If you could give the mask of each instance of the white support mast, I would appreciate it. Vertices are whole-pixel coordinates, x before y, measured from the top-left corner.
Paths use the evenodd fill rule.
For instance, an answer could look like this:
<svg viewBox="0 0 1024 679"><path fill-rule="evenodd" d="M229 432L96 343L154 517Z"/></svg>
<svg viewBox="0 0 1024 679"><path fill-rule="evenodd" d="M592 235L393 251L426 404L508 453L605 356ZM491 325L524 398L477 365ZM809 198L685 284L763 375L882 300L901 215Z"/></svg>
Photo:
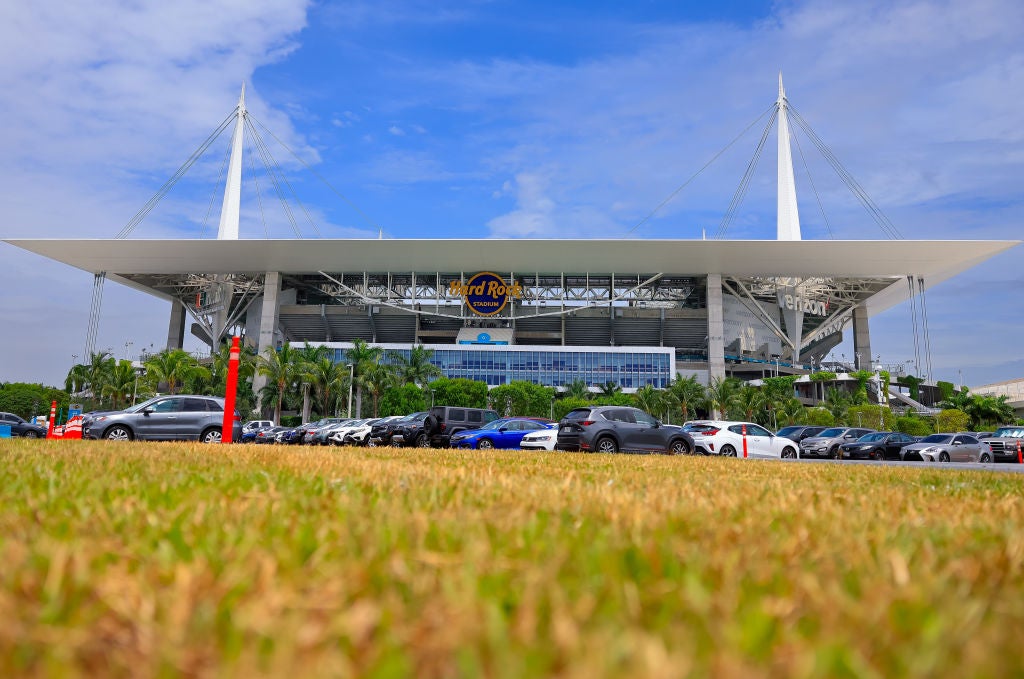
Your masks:
<svg viewBox="0 0 1024 679"><path fill-rule="evenodd" d="M801 241L801 233L792 160L787 101L780 71L779 78L779 97L777 101L778 115L778 155L777 240L794 241Z"/></svg>
<svg viewBox="0 0 1024 679"><path fill-rule="evenodd" d="M240 97L236 110L236 121L233 133L231 152L226 181L218 232L217 240L237 240L239 236L240 204L243 144L243 133L246 114L245 101L245 85L243 82Z"/></svg>
<svg viewBox="0 0 1024 679"><path fill-rule="evenodd" d="M780 71L779 76L779 94L776 104L778 111L778 161L777 194L777 241L801 241L801 233L792 160L791 145L788 116L788 105ZM780 303L788 337L794 347L791 359L795 362L799 360L802 336L803 312L798 304L792 304L790 309ZM800 298L800 285L794 285L792 279L788 279L785 284L778 287L780 299L787 295L794 299Z"/></svg>

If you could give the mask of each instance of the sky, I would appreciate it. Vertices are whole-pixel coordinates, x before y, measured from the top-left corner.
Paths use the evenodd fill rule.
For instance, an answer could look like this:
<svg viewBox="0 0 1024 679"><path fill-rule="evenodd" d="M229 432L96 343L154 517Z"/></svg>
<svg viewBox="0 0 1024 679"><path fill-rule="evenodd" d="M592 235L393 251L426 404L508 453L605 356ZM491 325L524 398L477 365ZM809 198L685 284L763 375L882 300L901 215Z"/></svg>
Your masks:
<svg viewBox="0 0 1024 679"><path fill-rule="evenodd" d="M756 147L783 74L788 100L906 239L1021 239L1024 235L1024 3L1014 0L930 1L837 3L833 0L682 2L675 1L383 0L340 2L202 0L156 3L100 1L1 4L0 24L0 238L113 238L234 109L244 82L248 109L303 208L292 225L252 150L245 159L241 238L367 238L698 238L716 235ZM1024 245L929 289L926 295L933 377L971 386L1024 377ZM83 355L92 289L91 275L0 242L0 380L59 384ZM887 239L796 125L794 157L803 239ZM132 238L215 238L228 134L224 133L131 233ZM105 286L97 346L121 358L164 347L170 304L109 281ZM734 239L775 238L775 148L772 136L756 166L748 192L722 236ZM872 350L885 366L902 364L914 356L911 308L906 303L871 318ZM853 356L851 331L834 355Z"/></svg>

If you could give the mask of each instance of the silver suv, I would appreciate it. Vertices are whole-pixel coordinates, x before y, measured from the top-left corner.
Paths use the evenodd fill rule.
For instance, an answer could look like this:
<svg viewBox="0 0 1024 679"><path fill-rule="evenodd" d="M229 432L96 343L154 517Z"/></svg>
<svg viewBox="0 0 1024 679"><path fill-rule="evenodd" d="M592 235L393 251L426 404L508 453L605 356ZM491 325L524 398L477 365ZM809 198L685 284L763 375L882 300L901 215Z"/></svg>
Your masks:
<svg viewBox="0 0 1024 679"><path fill-rule="evenodd" d="M839 456L839 446L844 443L855 441L865 434L871 433L876 430L865 428L834 427L824 430L815 436L804 439L800 443L800 457L825 457L836 460Z"/></svg>
<svg viewBox="0 0 1024 679"><path fill-rule="evenodd" d="M196 440L208 443L220 443L222 436L221 432L224 414L224 398L201 395L171 395L155 397L123 411L98 414L83 419L83 438L118 440ZM236 409L233 418L232 441L241 441L242 427L240 415Z"/></svg>

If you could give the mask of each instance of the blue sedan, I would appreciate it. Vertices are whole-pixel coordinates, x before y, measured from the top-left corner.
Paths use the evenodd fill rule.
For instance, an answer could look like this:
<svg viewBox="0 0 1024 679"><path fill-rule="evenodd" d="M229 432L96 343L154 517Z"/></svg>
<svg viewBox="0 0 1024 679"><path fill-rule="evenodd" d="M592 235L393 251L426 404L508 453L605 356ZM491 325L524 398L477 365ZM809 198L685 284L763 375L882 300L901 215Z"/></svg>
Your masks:
<svg viewBox="0 0 1024 679"><path fill-rule="evenodd" d="M548 428L557 427L557 423L541 418L514 417L495 420L489 423L480 429L462 431L453 436L450 443L452 448L489 449L497 448L510 449L519 448L521 440L526 434Z"/></svg>

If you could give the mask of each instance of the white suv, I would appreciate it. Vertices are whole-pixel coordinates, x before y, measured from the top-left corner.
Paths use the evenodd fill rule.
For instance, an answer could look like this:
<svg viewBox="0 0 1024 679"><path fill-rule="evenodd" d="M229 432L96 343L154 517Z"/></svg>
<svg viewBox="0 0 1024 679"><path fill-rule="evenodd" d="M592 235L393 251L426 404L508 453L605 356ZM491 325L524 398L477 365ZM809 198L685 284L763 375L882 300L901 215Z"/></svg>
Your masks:
<svg viewBox="0 0 1024 679"><path fill-rule="evenodd" d="M776 435L758 424L746 422L730 421L702 420L683 427L692 436L696 450L705 454L715 454L730 457L775 458L798 458L797 444L790 439Z"/></svg>

